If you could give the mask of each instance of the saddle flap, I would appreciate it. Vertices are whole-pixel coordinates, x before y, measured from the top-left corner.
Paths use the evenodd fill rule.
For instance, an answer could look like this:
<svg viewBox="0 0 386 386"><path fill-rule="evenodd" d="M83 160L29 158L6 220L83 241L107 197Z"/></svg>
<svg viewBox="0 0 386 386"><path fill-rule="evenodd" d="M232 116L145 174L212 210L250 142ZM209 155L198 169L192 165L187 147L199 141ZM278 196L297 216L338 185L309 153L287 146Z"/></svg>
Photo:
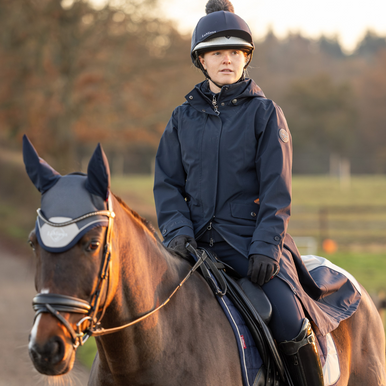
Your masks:
<svg viewBox="0 0 386 386"><path fill-rule="evenodd" d="M269 323L272 315L272 306L268 298L264 292L259 285L253 283L247 278L241 278L243 279L237 280L237 282L243 291L263 320L267 324Z"/></svg>

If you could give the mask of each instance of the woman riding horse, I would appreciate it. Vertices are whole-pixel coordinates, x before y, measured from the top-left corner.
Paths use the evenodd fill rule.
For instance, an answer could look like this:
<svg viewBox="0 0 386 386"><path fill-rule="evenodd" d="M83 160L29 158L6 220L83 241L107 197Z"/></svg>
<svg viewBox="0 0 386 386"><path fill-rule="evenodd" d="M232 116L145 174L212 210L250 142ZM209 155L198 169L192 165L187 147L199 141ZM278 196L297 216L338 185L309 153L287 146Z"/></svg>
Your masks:
<svg viewBox="0 0 386 386"><path fill-rule="evenodd" d="M159 227L164 238L164 244L187 257L186 243L216 252L220 260L231 266L243 277L248 276L252 282L260 285L272 303L273 313L270 328L284 355L295 384L300 386L323 385L323 373L312 330L307 314L323 334L336 328L340 321L352 315L359 303L358 293L352 295L348 309L342 313L335 311L328 317L314 303L323 293L315 284L303 264L293 240L287 233L291 202L291 181L292 147L291 136L281 108L267 98L253 80L246 77L245 72L252 58L254 47L251 31L243 19L236 15L230 2L226 0L210 0L206 7L207 15L200 19L193 33L191 44L191 57L194 65L202 71L206 79L187 94L185 103L175 109L161 139L156 159L154 191Z"/></svg>
<svg viewBox="0 0 386 386"><path fill-rule="evenodd" d="M107 159L99 145L89 163L87 176L77 173L61 176L39 157L26 136L23 141L23 155L28 175L42 195L36 226L28 238L36 260L35 286L38 293L32 301L36 313L29 340L29 353L35 367L40 373L58 376L70 371L74 362L76 349L90 335L95 336L98 350L88 384L92 386L199 385L215 386L270 385L269 377L264 382L264 369L256 367L249 383L244 381L245 368L239 364L243 356L236 347L249 342L240 336L235 339L231 326L209 286L188 262L162 246L152 229L134 212L110 191L110 177ZM370 297L363 288L355 284L362 296L357 312L339 324L338 328L331 333L339 356L338 377L326 377L325 385L346 386L385 386L385 338L381 319ZM349 313L354 298L340 297L342 287L346 292L352 287L350 281L344 278L338 268L327 266L311 269L321 285L328 284L320 272L329 272L329 282L335 280L335 285L319 304L329 315L333 315L342 301L346 301L346 309ZM315 307L313 314L325 329L334 318L323 320ZM308 282L308 288L315 295L315 283ZM299 265L298 257L294 254L294 262ZM302 282L306 282L306 276L302 275Z"/></svg>

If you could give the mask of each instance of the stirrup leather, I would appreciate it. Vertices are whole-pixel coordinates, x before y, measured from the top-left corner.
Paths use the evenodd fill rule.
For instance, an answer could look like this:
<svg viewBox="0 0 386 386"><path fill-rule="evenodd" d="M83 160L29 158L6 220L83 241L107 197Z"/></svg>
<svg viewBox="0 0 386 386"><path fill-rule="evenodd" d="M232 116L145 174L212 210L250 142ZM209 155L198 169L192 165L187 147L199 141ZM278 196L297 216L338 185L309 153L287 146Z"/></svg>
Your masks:
<svg viewBox="0 0 386 386"><path fill-rule="evenodd" d="M312 330L309 320L305 318L302 325L300 332L297 337L290 341L286 341L279 344L279 348L284 355L284 359L294 384L298 386L324 386L323 372L315 341L315 336Z"/></svg>

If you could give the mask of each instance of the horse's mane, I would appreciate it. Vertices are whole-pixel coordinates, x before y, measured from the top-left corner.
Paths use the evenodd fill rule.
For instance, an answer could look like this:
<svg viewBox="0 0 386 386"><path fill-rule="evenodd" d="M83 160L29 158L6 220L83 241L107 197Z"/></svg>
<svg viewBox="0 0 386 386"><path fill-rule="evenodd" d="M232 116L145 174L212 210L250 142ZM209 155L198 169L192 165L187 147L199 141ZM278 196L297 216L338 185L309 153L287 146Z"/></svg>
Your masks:
<svg viewBox="0 0 386 386"><path fill-rule="evenodd" d="M132 209L125 203L123 199L118 196L114 194L113 193L114 196L117 200L124 208L126 211L130 213L133 217L137 219L153 234L158 238L158 235L156 231L150 222L146 219L140 216L137 212Z"/></svg>
<svg viewBox="0 0 386 386"><path fill-rule="evenodd" d="M159 244L162 247L166 250L171 254L180 258L183 258L183 256L174 250L164 246L157 232L152 225L148 220L140 216L137 212L132 209L125 203L123 199L118 196L114 194L113 193L114 196L117 200L123 207L126 211L130 213L133 217L137 219L152 233Z"/></svg>
<svg viewBox="0 0 386 386"><path fill-rule="evenodd" d="M157 232L152 225L148 220L140 216L137 212L132 209L125 203L123 199L118 196L114 194L113 193L114 196L117 200L123 207L126 211L130 213L133 217L137 219L152 233L159 244L161 246L171 254L177 256L181 258L183 258L179 253L163 245Z"/></svg>

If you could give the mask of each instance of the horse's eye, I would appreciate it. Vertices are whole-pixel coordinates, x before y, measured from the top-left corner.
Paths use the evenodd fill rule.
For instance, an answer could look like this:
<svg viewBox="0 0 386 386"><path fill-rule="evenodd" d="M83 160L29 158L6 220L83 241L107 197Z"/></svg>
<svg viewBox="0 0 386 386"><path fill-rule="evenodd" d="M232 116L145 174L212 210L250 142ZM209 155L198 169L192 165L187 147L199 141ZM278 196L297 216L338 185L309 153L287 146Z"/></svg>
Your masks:
<svg viewBox="0 0 386 386"><path fill-rule="evenodd" d="M100 244L98 241L94 241L90 242L88 249L92 251L94 251L98 249Z"/></svg>
<svg viewBox="0 0 386 386"><path fill-rule="evenodd" d="M28 243L32 249L33 250L35 251L35 247L34 243L30 240L28 240Z"/></svg>

